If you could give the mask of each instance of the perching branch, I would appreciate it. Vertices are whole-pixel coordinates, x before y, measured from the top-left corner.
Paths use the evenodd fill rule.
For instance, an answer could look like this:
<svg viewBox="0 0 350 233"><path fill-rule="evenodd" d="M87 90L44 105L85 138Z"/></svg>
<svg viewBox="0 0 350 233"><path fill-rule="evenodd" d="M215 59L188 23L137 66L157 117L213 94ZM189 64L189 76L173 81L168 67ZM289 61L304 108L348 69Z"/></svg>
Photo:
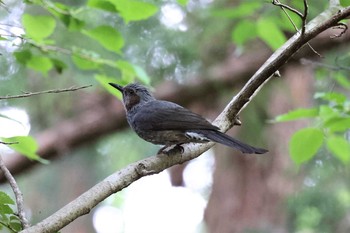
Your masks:
<svg viewBox="0 0 350 233"><path fill-rule="evenodd" d="M93 86L91 85L84 85L86 86L77 87L73 87L62 89L56 89L43 91L37 92L24 92L24 94L15 95L9 96L10 95L4 96L0 96L0 100L9 99L22 98L29 97L37 95L52 93L60 93L64 92L75 91L86 88Z"/></svg>
<svg viewBox="0 0 350 233"><path fill-rule="evenodd" d="M171 156L161 155L153 156L134 163L108 177L93 187L52 215L35 225L23 231L25 233L55 232L67 225L78 217L88 213L99 203L109 196L123 189L142 177L145 176L158 173L176 164L180 164L195 158L213 146L214 142L205 144L190 144L184 146L184 152L181 154L175 154ZM217 125L225 132L232 126L235 121L237 114L250 102L253 97L263 85L284 63L304 45L310 40L325 30L334 26L341 20L350 16L350 6L334 13L330 10L325 11L318 17L305 26L305 33L302 38L297 34L288 41L266 61L264 65L258 70L243 88L232 100L214 122Z"/></svg>
<svg viewBox="0 0 350 233"><path fill-rule="evenodd" d="M22 228L25 229L29 227L30 226L27 219L26 218L25 214L24 205L23 196L14 178L10 172L5 165L1 155L0 156L0 170L1 170L8 181L14 193L16 201L18 212L18 216L22 225Z"/></svg>

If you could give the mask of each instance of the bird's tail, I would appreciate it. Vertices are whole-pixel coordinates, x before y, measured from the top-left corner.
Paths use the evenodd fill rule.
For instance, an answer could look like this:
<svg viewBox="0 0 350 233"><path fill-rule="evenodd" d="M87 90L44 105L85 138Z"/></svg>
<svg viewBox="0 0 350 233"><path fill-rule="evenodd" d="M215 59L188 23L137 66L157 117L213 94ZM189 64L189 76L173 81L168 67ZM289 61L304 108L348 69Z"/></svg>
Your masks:
<svg viewBox="0 0 350 233"><path fill-rule="evenodd" d="M239 150L243 153L256 154L263 154L267 152L268 152L268 150L261 148L257 148L244 143L225 134L219 131L207 130L199 130L201 134L202 134L210 140L215 142L220 143L225 145Z"/></svg>

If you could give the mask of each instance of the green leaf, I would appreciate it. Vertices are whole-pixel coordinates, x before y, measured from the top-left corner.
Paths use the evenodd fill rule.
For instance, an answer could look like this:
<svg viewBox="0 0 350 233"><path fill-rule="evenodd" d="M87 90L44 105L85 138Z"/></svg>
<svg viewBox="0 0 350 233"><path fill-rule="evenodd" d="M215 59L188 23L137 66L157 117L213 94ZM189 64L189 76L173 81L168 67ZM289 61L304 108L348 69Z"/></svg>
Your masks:
<svg viewBox="0 0 350 233"><path fill-rule="evenodd" d="M177 0L178 4L183 5L181 6L186 6L189 0Z"/></svg>
<svg viewBox="0 0 350 233"><path fill-rule="evenodd" d="M18 232L22 230L22 226L20 222L18 221L11 221L9 224L13 230L16 230L14 231Z"/></svg>
<svg viewBox="0 0 350 233"><path fill-rule="evenodd" d="M323 134L321 130L317 128L305 128L296 132L292 137L289 144L289 152L293 161L298 165L309 160L314 157L316 153L319 149L321 146L323 142Z"/></svg>
<svg viewBox="0 0 350 233"><path fill-rule="evenodd" d="M151 78L150 78L142 67L136 65L132 65L136 75L139 80L143 83L149 85L151 80Z"/></svg>
<svg viewBox="0 0 350 233"><path fill-rule="evenodd" d="M116 67L121 71L122 75L122 80L127 83L128 83L132 82L135 78L135 77L139 79L142 83L147 84L147 85L150 84L151 78L150 78L142 67L132 64L127 61L123 60L118 60L116 63Z"/></svg>
<svg viewBox="0 0 350 233"><path fill-rule="evenodd" d="M44 39L51 35L54 31L56 24L56 23L55 19L50 16L46 15L34 15L24 14L22 17L22 23L26 32L27 36L38 42L40 42Z"/></svg>
<svg viewBox="0 0 350 233"><path fill-rule="evenodd" d="M228 9L224 9L216 10L212 14L217 17L222 17L234 19L252 15L257 9L261 8L261 3L257 2L244 2L246 3L242 3L237 6Z"/></svg>
<svg viewBox="0 0 350 233"><path fill-rule="evenodd" d="M347 97L343 94L338 92L319 92L314 95L314 98L319 99L321 99L337 103L338 104L342 104L346 101Z"/></svg>
<svg viewBox="0 0 350 233"><path fill-rule="evenodd" d="M330 131L331 132L343 132L349 129L350 129L350 117L333 117L331 118L330 118L324 123L324 127L328 128Z"/></svg>
<svg viewBox="0 0 350 233"><path fill-rule="evenodd" d="M124 40L120 32L109 26L100 26L98 27L87 31L83 31L83 33L87 35L93 39L99 42L102 46L108 50L118 53L121 53L121 49L124 45Z"/></svg>
<svg viewBox="0 0 350 233"><path fill-rule="evenodd" d="M275 118L274 121L278 122L282 122L295 120L303 118L309 118L318 116L318 109L316 108L310 108L308 109L297 109L289 112L285 114L280 115Z"/></svg>
<svg viewBox="0 0 350 233"><path fill-rule="evenodd" d="M156 5L149 3L139 1L131 0L110 0L110 2L114 4L120 15L125 21L127 23L131 21L135 21L144 20L152 16L158 11L158 7Z"/></svg>
<svg viewBox="0 0 350 233"><path fill-rule="evenodd" d="M80 69L85 70L94 70L99 68L99 64L93 61L86 59L81 58L81 57L76 55L72 55L72 60L75 65Z"/></svg>
<svg viewBox="0 0 350 233"><path fill-rule="evenodd" d="M231 35L232 37L233 42L238 45L242 45L247 42L247 41L256 37L256 23L249 20L242 20L241 22L240 20L234 28Z"/></svg>
<svg viewBox="0 0 350 233"><path fill-rule="evenodd" d="M348 78L342 73L339 72L335 74L334 78L337 82L340 85L344 88L348 89L349 91L350 87L350 82L349 78Z"/></svg>
<svg viewBox="0 0 350 233"><path fill-rule="evenodd" d="M261 18L257 23L257 32L260 38L270 47L274 50L276 50L286 42L286 38L282 31L277 26L275 22L276 19L268 18Z"/></svg>
<svg viewBox="0 0 350 233"><path fill-rule="evenodd" d="M14 52L14 55L18 62L20 62L22 64L26 64L28 60L32 57L32 54L30 50L24 49L26 50L17 51L19 52Z"/></svg>
<svg viewBox="0 0 350 233"><path fill-rule="evenodd" d="M6 204L0 204L0 215L3 214L14 214L14 212L10 206Z"/></svg>
<svg viewBox="0 0 350 233"><path fill-rule="evenodd" d="M38 148L38 146L34 138L30 136L14 136L16 137L2 138L3 142L10 143L16 143L14 144L8 145L10 148L14 150L32 160L34 160L38 161L42 163L48 163L48 161L44 159L41 158L36 152Z"/></svg>
<svg viewBox="0 0 350 233"><path fill-rule="evenodd" d="M0 191L0 205L8 204L13 205L16 203L13 201L9 195L2 191Z"/></svg>
<svg viewBox="0 0 350 233"><path fill-rule="evenodd" d="M79 31L85 26L85 22L71 15L60 14L58 17L60 18L60 19L68 29L70 31Z"/></svg>
<svg viewBox="0 0 350 233"><path fill-rule="evenodd" d="M108 84L111 83L116 83L116 79L112 77L107 76L99 74L97 74L96 73L95 78L107 91L115 96L119 99L123 98L122 97L122 94L118 90ZM117 82L120 83L120 81ZM120 85L122 85L121 83Z"/></svg>
<svg viewBox="0 0 350 233"><path fill-rule="evenodd" d="M132 64L126 61L122 60L118 60L116 63L117 68L119 68L122 74L122 80L129 83L130 82L135 79L136 73L134 67Z"/></svg>
<svg viewBox="0 0 350 233"><path fill-rule="evenodd" d="M85 22L75 17L71 16L68 19L66 24L69 30L72 31L78 31L80 30L85 26Z"/></svg>
<svg viewBox="0 0 350 233"><path fill-rule="evenodd" d="M350 4L350 0L340 0L340 2L341 6L346 7L348 7Z"/></svg>
<svg viewBox="0 0 350 233"><path fill-rule="evenodd" d="M70 31L79 31L85 24L85 22L77 18L71 13L72 11L70 7L61 3L55 2L50 3L52 4L51 7L47 8L48 11L55 16L60 19L63 23L69 30Z"/></svg>
<svg viewBox="0 0 350 233"><path fill-rule="evenodd" d="M336 157L345 164L348 164L350 161L350 142L349 142L345 139L343 137L337 136L334 135L334 136L328 138L327 141L327 147L329 150L329 151L333 153L335 157Z"/></svg>
<svg viewBox="0 0 350 233"><path fill-rule="evenodd" d="M112 3L108 1L98 0L89 0L87 4L90 7L92 7L100 9L107 11L113 12L117 12L116 7Z"/></svg>
<svg viewBox="0 0 350 233"><path fill-rule="evenodd" d="M51 59L52 62L56 71L60 74L64 71L63 70L67 68L67 66L62 60L56 59Z"/></svg>
<svg viewBox="0 0 350 233"><path fill-rule="evenodd" d="M31 58L26 62L27 67L39 72L40 72L45 76L47 76L48 71L52 69L53 67L53 62L48 57L40 56L31 56Z"/></svg>
<svg viewBox="0 0 350 233"><path fill-rule="evenodd" d="M333 108L330 107L326 105L322 105L320 106L319 117L323 120L321 121L326 122L335 117L340 117L340 113Z"/></svg>

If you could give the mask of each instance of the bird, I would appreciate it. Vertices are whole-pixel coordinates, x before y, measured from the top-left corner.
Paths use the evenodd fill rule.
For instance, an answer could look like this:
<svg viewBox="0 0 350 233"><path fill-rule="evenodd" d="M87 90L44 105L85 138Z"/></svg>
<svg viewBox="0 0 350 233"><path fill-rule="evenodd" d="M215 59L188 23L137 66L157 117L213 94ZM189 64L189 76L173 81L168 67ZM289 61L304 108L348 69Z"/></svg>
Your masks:
<svg viewBox="0 0 350 233"><path fill-rule="evenodd" d="M189 143L206 143L211 141L222 144L248 154L265 154L268 150L251 146L231 137L224 133L222 133L218 127L212 124L203 117L175 103L162 100L157 100L146 87L138 83L131 83L125 86L113 83L108 84L120 91L122 94L123 103L128 123L132 129L136 132L139 137L151 143L164 146L158 152L158 154L165 153L167 149L172 148L168 152L176 148L183 150L182 144Z"/></svg>

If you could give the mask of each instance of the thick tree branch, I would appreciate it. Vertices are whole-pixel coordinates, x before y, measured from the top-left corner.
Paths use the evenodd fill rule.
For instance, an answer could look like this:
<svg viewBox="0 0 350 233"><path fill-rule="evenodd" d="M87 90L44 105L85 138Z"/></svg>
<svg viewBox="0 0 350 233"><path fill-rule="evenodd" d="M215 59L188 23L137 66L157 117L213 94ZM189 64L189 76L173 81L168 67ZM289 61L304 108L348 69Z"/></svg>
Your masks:
<svg viewBox="0 0 350 233"><path fill-rule="evenodd" d="M170 156L161 155L150 157L132 164L108 177L67 205L41 222L23 231L26 233L55 232L81 216L90 212L93 207L110 195L121 190L140 178L147 175L158 173L174 165L183 163L197 157L202 153L212 147L214 143L209 143L205 144L192 144L184 146L184 153ZM298 34L290 39L283 47L274 53L232 100L214 122L217 125L224 131L228 130L232 125L232 123L236 116L252 98L261 87L273 74L278 69L296 52L311 39L323 31L337 24L339 20L346 18L350 15L350 6L332 15L330 11L325 12L319 17L308 24L306 28L305 33L301 38Z"/></svg>

